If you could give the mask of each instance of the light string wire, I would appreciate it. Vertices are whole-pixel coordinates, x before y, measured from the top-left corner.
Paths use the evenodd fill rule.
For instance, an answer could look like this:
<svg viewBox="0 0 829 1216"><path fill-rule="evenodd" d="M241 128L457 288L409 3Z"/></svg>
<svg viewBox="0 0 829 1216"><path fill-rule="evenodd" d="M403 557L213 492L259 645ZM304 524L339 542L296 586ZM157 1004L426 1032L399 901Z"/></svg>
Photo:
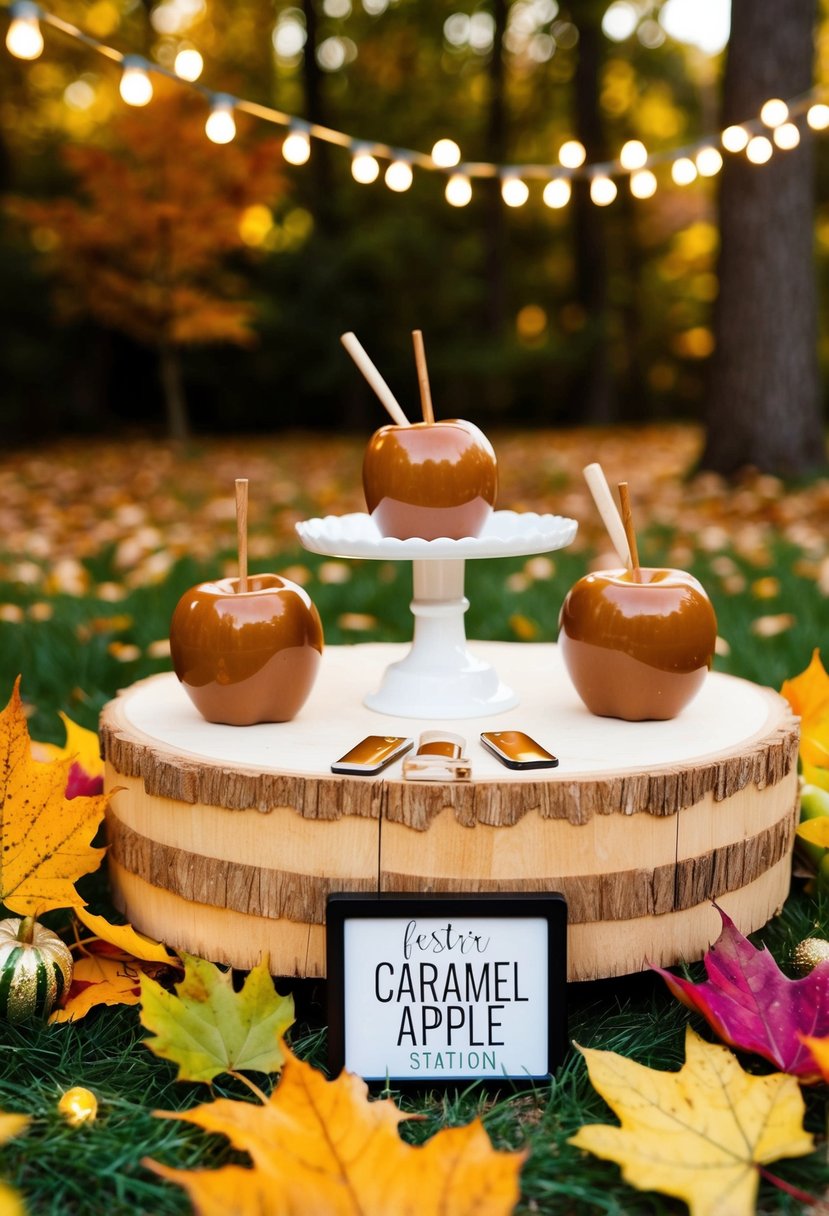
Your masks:
<svg viewBox="0 0 829 1216"><path fill-rule="evenodd" d="M565 165L561 163L520 163L500 164L484 161L461 161L450 165L439 163L430 154L373 140L363 139L240 96L213 90L195 80L188 80L169 68L143 57L119 51L35 3L21 2L3 5L11 19L45 24L125 69L132 69L166 78L198 92L212 110L223 107L284 128L288 131L347 149L353 154L400 162L453 177L469 179L501 179L503 183L516 179L555 181L591 180L623 176L632 177L639 172L694 157L705 150L724 146L722 132L711 133L679 147L646 152L632 168L619 157L597 162ZM788 123L809 112L824 91L814 87L784 102L784 121ZM742 151L754 137L773 133L776 126L756 116L734 125L745 133L745 143L732 151ZM829 125L828 112L811 125L820 130ZM577 148L582 147L575 141L570 141Z"/></svg>

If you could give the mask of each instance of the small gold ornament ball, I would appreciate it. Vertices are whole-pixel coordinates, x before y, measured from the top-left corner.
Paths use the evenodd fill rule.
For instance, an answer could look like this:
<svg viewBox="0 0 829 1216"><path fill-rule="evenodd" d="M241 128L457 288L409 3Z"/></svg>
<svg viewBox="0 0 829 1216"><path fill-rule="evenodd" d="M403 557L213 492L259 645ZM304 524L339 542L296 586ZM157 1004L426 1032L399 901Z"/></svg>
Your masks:
<svg viewBox="0 0 829 1216"><path fill-rule="evenodd" d="M86 1088L78 1086L72 1088L62 1095L58 1103L58 1111L71 1126L79 1126L88 1122L94 1122L97 1116L98 1105L96 1096Z"/></svg>
<svg viewBox="0 0 829 1216"><path fill-rule="evenodd" d="M829 960L829 941L817 938L808 938L801 941L795 948L793 955L793 962L796 969L803 975L809 974L819 963Z"/></svg>

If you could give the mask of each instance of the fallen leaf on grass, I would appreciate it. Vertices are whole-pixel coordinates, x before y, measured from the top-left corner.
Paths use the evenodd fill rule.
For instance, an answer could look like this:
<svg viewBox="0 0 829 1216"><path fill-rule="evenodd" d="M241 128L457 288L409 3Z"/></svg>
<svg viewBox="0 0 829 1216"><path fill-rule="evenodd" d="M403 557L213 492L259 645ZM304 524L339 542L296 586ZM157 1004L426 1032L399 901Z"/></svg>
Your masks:
<svg viewBox="0 0 829 1216"><path fill-rule="evenodd" d="M144 1041L155 1054L178 1064L177 1079L210 1082L220 1073L247 1070L269 1073L278 1071L283 1061L282 1037L294 1020L294 1005L292 996L283 997L276 994L266 961L251 969L239 993L233 990L231 973L204 960L182 953L185 971L173 994L145 974L141 979L141 1023L157 1037Z"/></svg>
<svg viewBox="0 0 829 1216"><path fill-rule="evenodd" d="M61 711L60 715L66 731L66 741L63 747L54 744L32 741L31 748L34 759L45 762L68 758L72 761L65 794L68 800L80 795L94 796L103 792L104 765L100 755L99 741L96 733L80 726Z"/></svg>
<svg viewBox="0 0 829 1216"><path fill-rule="evenodd" d="M177 962L165 946L138 932L129 924L114 925L102 916L94 915L85 908L77 908L75 912L76 917L102 942L113 946L116 950L137 960L168 964Z"/></svg>
<svg viewBox="0 0 829 1216"><path fill-rule="evenodd" d="M801 719L800 757L803 764L829 767L829 677L820 658L820 651L816 647L808 667L797 676L784 682L780 691Z"/></svg>
<svg viewBox="0 0 829 1216"><path fill-rule="evenodd" d="M661 975L674 995L687 1006L702 1015L720 1038L737 1049L754 1052L768 1060L781 1070L808 1084L820 1080L820 1075L801 1036L829 1034L829 963L820 965L804 978L790 979L784 975L767 949L758 950L742 935L728 916L718 908L723 924L721 935L703 958L708 979L696 984L658 967L651 968Z"/></svg>
<svg viewBox="0 0 829 1216"><path fill-rule="evenodd" d="M0 1216L25 1216L25 1205L17 1192L0 1181ZM0 1144L17 1135L26 1128L30 1121L25 1115L0 1112Z"/></svg>
<svg viewBox="0 0 829 1216"><path fill-rule="evenodd" d="M3 840L0 855L0 900L11 912L21 915L39 915L51 909L83 906L84 901L75 888L76 880L99 866L105 850L90 845L107 804L107 796L79 796L67 801L65 791L72 762L68 757L42 763L32 758L29 733L20 696L18 678L8 705L0 716L0 834Z"/></svg>
<svg viewBox="0 0 829 1216"><path fill-rule="evenodd" d="M805 1155L813 1151L813 1137L802 1129L805 1104L795 1079L779 1073L758 1077L745 1073L732 1053L720 1046L707 1044L688 1027L686 1034L686 1061L678 1072L660 1072L612 1052L579 1048L586 1059L591 1082L621 1121L621 1127L599 1124L583 1126L569 1142L620 1165L626 1181L640 1190L654 1190L685 1200L692 1216L750 1216L754 1214L761 1167L780 1158Z"/></svg>
<svg viewBox="0 0 829 1216"><path fill-rule="evenodd" d="M115 959L97 955L88 955L76 960L74 964L72 981L65 1001L62 1006L53 1011L49 1019L50 1023L78 1021L98 1005L136 1005L142 1000L140 982L142 973L134 959Z"/></svg>
<svg viewBox="0 0 829 1216"><path fill-rule="evenodd" d="M158 1173L187 1189L200 1216L216 1216L230 1210L237 1216L307 1216L319 1212L331 1216L435 1216L508 1216L519 1199L518 1176L525 1153L495 1151L479 1119L461 1128L443 1129L422 1146L411 1146L400 1139L397 1128L405 1116L388 1100L368 1101L366 1083L345 1071L333 1082L286 1050L284 1068L278 1085L264 1105L223 1099L180 1114L158 1112L164 1117L185 1119L208 1131L226 1134L236 1148L250 1153L253 1169L226 1168L216 1171L178 1171L151 1161L143 1162Z"/></svg>

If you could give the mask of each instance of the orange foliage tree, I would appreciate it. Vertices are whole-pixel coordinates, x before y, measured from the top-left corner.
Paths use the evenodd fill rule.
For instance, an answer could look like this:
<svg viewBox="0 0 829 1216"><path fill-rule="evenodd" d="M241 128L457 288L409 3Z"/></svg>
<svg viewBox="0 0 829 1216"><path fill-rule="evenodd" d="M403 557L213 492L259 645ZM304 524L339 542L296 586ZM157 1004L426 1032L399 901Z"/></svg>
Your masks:
<svg viewBox="0 0 829 1216"><path fill-rule="evenodd" d="M255 304L245 297L245 278L229 267L229 256L246 248L239 225L246 208L256 204L273 204L285 187L279 171L279 141L272 138L249 145L241 138L219 147L204 135L205 103L174 86L158 93L146 110L127 110L112 127L110 147L68 146L62 151L77 187L75 194L45 201L16 198L9 205L13 214L30 226L48 233L46 263L54 278L55 302L60 316L67 321L85 315L156 350L170 434L181 439L188 431L180 364L182 346L223 342L244 345L254 342Z"/></svg>

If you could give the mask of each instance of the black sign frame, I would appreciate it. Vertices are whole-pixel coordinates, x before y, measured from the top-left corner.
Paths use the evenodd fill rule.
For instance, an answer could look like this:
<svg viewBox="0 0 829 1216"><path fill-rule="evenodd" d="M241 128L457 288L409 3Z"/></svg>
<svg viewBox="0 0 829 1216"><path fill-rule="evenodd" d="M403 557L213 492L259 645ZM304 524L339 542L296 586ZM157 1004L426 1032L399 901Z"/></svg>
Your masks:
<svg viewBox="0 0 829 1216"><path fill-rule="evenodd" d="M568 1048L567 1015L567 904L560 893L432 893L421 895L388 892L375 895L360 893L331 893L327 901L326 924L328 1060L331 1075L336 1077L344 1067L352 1071L346 1058L346 1003L345 980L346 968L345 925L350 920L438 918L462 915L502 919L533 918L545 920L547 925L547 1067L544 1073L515 1075L501 1074L447 1076L433 1072L365 1079L371 1088L416 1091L466 1086L477 1082L491 1089L531 1088L549 1079L564 1058Z"/></svg>

